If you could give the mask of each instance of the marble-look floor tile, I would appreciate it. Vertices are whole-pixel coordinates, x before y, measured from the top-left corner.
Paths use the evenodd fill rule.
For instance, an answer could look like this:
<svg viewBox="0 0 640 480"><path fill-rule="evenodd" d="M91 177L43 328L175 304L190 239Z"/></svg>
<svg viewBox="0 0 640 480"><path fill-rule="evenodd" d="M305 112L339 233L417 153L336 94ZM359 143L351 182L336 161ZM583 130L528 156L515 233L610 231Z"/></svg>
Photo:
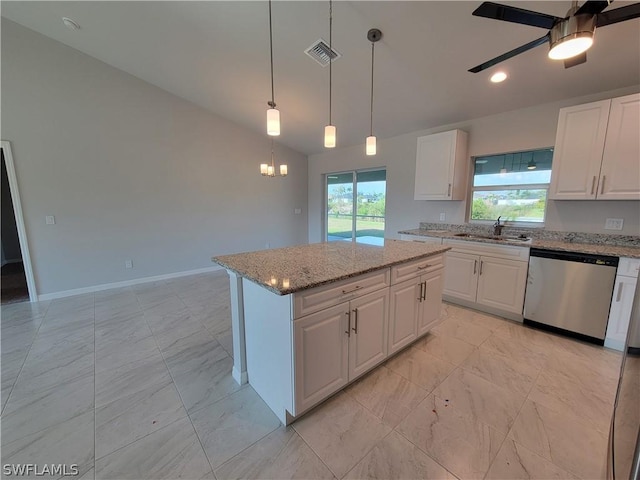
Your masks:
<svg viewBox="0 0 640 480"><path fill-rule="evenodd" d="M428 353L414 347L412 347L397 355L385 364L387 368L421 387L429 393L446 378L456 367L452 364L433 356Z"/></svg>
<svg viewBox="0 0 640 480"><path fill-rule="evenodd" d="M579 478L562 469L528 449L510 439L506 439L492 464L485 478L488 480L532 480L536 479L555 480L577 480Z"/></svg>
<svg viewBox="0 0 640 480"><path fill-rule="evenodd" d="M233 358L233 338L231 328L230 326L229 329L224 333L216 336L215 338L218 342L229 355Z"/></svg>
<svg viewBox="0 0 640 480"><path fill-rule="evenodd" d="M22 395L17 395L20 379L16 384L3 413L2 424L2 444L8 443L38 432L92 410L94 406L94 375L90 374L61 383L49 389L36 393L26 393Z"/></svg>
<svg viewBox="0 0 640 480"><path fill-rule="evenodd" d="M488 349L480 349L470 355L462 365L463 369L509 390L526 396L531 389L538 375L540 369L527 363L511 358L502 355Z"/></svg>
<svg viewBox="0 0 640 480"><path fill-rule="evenodd" d="M156 301L151 302L147 304L140 304L145 314L154 315L165 315L182 312L186 309L186 306L178 296L174 294L170 294Z"/></svg>
<svg viewBox="0 0 640 480"><path fill-rule="evenodd" d="M392 432L380 442L343 478L348 479L441 479L455 480L454 476L421 450L396 432Z"/></svg>
<svg viewBox="0 0 640 480"><path fill-rule="evenodd" d="M539 369L545 365L548 357L551 353L551 348L542 349L534 347L532 348L524 341L494 334L485 341L479 348L483 351L490 351L495 352L504 356L529 365Z"/></svg>
<svg viewBox="0 0 640 480"><path fill-rule="evenodd" d="M579 382L584 388L593 390L602 393L603 397L609 398L612 403L617 386L620 372L620 362L621 358L614 358L613 361L608 361L611 357L594 362L595 355L588 359L570 352L555 350L549 357L545 365L545 370L549 373L557 373Z"/></svg>
<svg viewBox="0 0 640 480"><path fill-rule="evenodd" d="M453 407L459 412L474 418L490 426L494 429L506 435L525 400L525 396L498 386L478 376L461 369L457 369L433 391L433 394Z"/></svg>
<svg viewBox="0 0 640 480"><path fill-rule="evenodd" d="M215 469L242 451L280 426L278 419L252 388L247 387L211 405L205 407L191 414L191 419L204 448L211 465Z"/></svg>
<svg viewBox="0 0 640 480"><path fill-rule="evenodd" d="M557 373L551 373L543 369L527 398L533 401L546 406L559 412L565 412L576 415L591 421L593 426L603 433L608 432L613 408L612 398L609 392L603 392L586 387L578 381Z"/></svg>
<svg viewBox="0 0 640 480"><path fill-rule="evenodd" d="M336 477L341 478L362 459L371 448L392 430L348 395L343 393L336 396L294 423L294 428L303 439L331 470Z"/></svg>
<svg viewBox="0 0 640 480"><path fill-rule="evenodd" d="M434 335L431 332L415 343L415 347L424 351L434 356L457 366L463 362L477 347L461 340L450 336Z"/></svg>
<svg viewBox="0 0 640 480"><path fill-rule="evenodd" d="M187 418L183 418L125 447L97 460L95 467L95 479L154 479L213 479L212 471L191 423Z"/></svg>
<svg viewBox="0 0 640 480"><path fill-rule="evenodd" d="M165 353L165 359L185 406L190 413L213 403L230 394L244 388L236 382L231 375L233 360L216 340L208 340L206 335L202 335L197 338L198 342L193 342L185 348L173 354Z"/></svg>
<svg viewBox="0 0 640 480"><path fill-rule="evenodd" d="M393 428L412 410L425 398L428 392L385 367L381 366L347 388L346 392L387 425Z"/></svg>
<svg viewBox="0 0 640 480"><path fill-rule="evenodd" d="M493 333L498 336L510 340L515 340L525 344L530 349L547 355L554 347L554 335L552 334L513 322L507 322L500 328Z"/></svg>
<svg viewBox="0 0 640 480"><path fill-rule="evenodd" d="M452 314L452 316L459 319L468 321L474 324L490 330L495 331L503 327L509 321L504 319L487 313L465 308L457 308Z"/></svg>
<svg viewBox="0 0 640 480"><path fill-rule="evenodd" d="M429 395L417 408L406 417L396 429L402 435L426 453L458 478L482 479L499 450L505 435L474 418L458 411L433 395Z"/></svg>
<svg viewBox="0 0 640 480"><path fill-rule="evenodd" d="M27 321L30 322L41 322L45 315L47 310L50 305L51 301L43 301L39 302L24 302L4 305L0 306L0 311L2 319L2 326L8 326L13 325Z"/></svg>
<svg viewBox="0 0 640 480"><path fill-rule="evenodd" d="M217 480L247 479L276 479L280 480L291 479L331 479L336 478L318 457L292 428L283 426L271 433L225 463L214 471Z"/></svg>
<svg viewBox="0 0 640 480"><path fill-rule="evenodd" d="M73 464L77 465L78 475L82 476L93 468L94 460L94 414L92 410L78 416L7 444L2 445L2 464L37 464L41 468L45 465L65 464L68 468ZM19 478L43 478L40 476L30 475Z"/></svg>
<svg viewBox="0 0 640 480"><path fill-rule="evenodd" d="M95 328L95 333L96 347L99 348L118 343L125 340L132 340L151 336L152 332L143 313L138 312L133 314L111 319L110 321L102 323Z"/></svg>
<svg viewBox="0 0 640 480"><path fill-rule="evenodd" d="M122 338L111 338L107 341L99 340L96 336L96 372L118 368L129 363L142 359L155 354L159 353L156 341L149 330L149 336L133 336Z"/></svg>
<svg viewBox="0 0 640 480"><path fill-rule="evenodd" d="M94 293L88 293L86 294L79 295L58 299L54 299L47 310L45 319L47 320L51 317L66 314L82 315L89 314L93 315L94 303L95 305Z"/></svg>
<svg viewBox="0 0 640 480"><path fill-rule="evenodd" d="M160 381L143 389L131 392L117 399L96 408L95 416L96 426L96 457L99 458L141 438L187 415L174 384L165 369L165 373L160 375Z"/></svg>
<svg viewBox="0 0 640 480"><path fill-rule="evenodd" d="M205 328L199 320L193 320L169 329L165 329L157 333L153 332L161 352L167 357L175 355L190 348L194 345L209 342L215 342L214 336L208 331Z"/></svg>
<svg viewBox="0 0 640 480"><path fill-rule="evenodd" d="M587 479L602 478L607 452L607 436L595 429L589 420L579 418L567 412L560 413L537 403L527 400L514 424L509 436L518 443L538 454L560 467L581 478Z"/></svg>
<svg viewBox="0 0 640 480"><path fill-rule="evenodd" d="M475 346L478 346L491 336L492 331L484 327L472 323L466 320L454 317L448 318L431 330L432 334L450 336L458 339Z"/></svg>

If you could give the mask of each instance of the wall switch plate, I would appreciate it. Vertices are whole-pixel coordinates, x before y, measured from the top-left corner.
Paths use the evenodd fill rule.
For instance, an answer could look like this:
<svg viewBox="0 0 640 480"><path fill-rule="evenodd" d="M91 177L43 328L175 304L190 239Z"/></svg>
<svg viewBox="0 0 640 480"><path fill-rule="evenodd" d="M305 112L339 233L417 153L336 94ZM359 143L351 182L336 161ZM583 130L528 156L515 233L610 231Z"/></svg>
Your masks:
<svg viewBox="0 0 640 480"><path fill-rule="evenodd" d="M446 219L446 214L444 213L440 213L439 218L440 221L445 221Z"/></svg>
<svg viewBox="0 0 640 480"><path fill-rule="evenodd" d="M47 225L54 225L55 223L55 218L53 215L49 215L45 217L45 221Z"/></svg>
<svg viewBox="0 0 640 480"><path fill-rule="evenodd" d="M125 268L128 269L129 269L133 268L132 261L131 259L127 259L126 261L125 259Z"/></svg>
<svg viewBox="0 0 640 480"><path fill-rule="evenodd" d="M268 249L270 248L270 242L265 242L265 248Z"/></svg>
<svg viewBox="0 0 640 480"><path fill-rule="evenodd" d="M294 210L294 214L299 215L297 214L301 214L301 209L299 208L295 208Z"/></svg>
<svg viewBox="0 0 640 480"><path fill-rule="evenodd" d="M605 223L605 227L603 227L607 230L622 230L623 228L624 219L614 218L607 218Z"/></svg>

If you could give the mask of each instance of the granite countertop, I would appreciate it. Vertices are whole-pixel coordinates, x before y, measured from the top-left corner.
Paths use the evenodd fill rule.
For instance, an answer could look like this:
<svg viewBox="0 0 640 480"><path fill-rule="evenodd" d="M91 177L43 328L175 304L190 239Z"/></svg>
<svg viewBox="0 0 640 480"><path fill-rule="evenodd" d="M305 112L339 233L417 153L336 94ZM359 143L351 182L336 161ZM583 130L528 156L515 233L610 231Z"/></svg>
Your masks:
<svg viewBox="0 0 640 480"><path fill-rule="evenodd" d="M400 234L415 235L485 243L489 243L519 247L524 247L541 249L613 256L619 257L640 258L640 247L606 243L606 240L594 235L594 241L599 241L599 243L586 243L584 240L580 241L568 241L558 238L554 239L550 238L532 238L530 242L525 242L498 240L488 238L466 237L455 236L457 233L461 233L462 229L450 230L418 228L420 229L403 230L398 232ZM588 241L589 235L583 235L584 239Z"/></svg>
<svg viewBox="0 0 640 480"><path fill-rule="evenodd" d="M444 245L432 245L385 239L383 247L349 242L333 242L304 245L213 257L212 261L260 285L278 295L285 295L334 282L406 262L442 253L451 248Z"/></svg>

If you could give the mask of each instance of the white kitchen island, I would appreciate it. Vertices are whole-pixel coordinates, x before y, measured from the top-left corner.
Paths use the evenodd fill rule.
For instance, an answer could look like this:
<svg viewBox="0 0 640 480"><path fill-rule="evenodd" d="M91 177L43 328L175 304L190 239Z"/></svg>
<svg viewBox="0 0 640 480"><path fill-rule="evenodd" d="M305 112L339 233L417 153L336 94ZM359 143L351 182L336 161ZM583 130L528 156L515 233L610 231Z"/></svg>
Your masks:
<svg viewBox="0 0 640 480"><path fill-rule="evenodd" d="M241 384L248 381L284 424L288 424L302 414L426 333L440 321L445 253L450 247L385 239L383 247L347 242L322 243L214 257L213 261L226 268L230 276L234 359L233 378Z"/></svg>

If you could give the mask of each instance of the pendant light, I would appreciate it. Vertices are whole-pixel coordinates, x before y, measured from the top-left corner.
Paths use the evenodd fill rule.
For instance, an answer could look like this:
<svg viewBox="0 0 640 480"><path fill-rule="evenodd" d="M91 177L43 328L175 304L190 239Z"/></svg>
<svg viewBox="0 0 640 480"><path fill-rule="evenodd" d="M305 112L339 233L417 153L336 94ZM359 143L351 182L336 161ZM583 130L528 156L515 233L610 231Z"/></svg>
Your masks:
<svg viewBox="0 0 640 480"><path fill-rule="evenodd" d="M274 140L275 139L271 138L271 160L270 164L264 163L260 165L260 169L261 175L269 177L283 176L287 176L288 172L288 168L286 164L281 164L279 167L279 173L276 173L274 158Z"/></svg>
<svg viewBox="0 0 640 480"><path fill-rule="evenodd" d="M269 12L269 28L270 50L271 83L271 100L267 103L270 108L267 111L267 133L271 136L280 136L280 112L276 109L276 105L274 97L274 87L273 64L273 51L272 28L272 9L271 0L268 1Z"/></svg>
<svg viewBox="0 0 640 480"><path fill-rule="evenodd" d="M374 83L373 85L374 77L374 71L375 43L382 38L382 32L378 29L369 29L367 36L368 40L371 41L371 91L370 114L370 135L366 139L366 150L365 148L366 155L376 155L377 151L376 137L373 134L373 121Z"/></svg>
<svg viewBox="0 0 640 480"><path fill-rule="evenodd" d="M336 127L332 123L332 65L333 61L332 54L333 51L332 46L332 0L329 0L329 48L330 52L329 57L329 124L325 126L324 135L324 146L327 148L334 148L336 145Z"/></svg>

